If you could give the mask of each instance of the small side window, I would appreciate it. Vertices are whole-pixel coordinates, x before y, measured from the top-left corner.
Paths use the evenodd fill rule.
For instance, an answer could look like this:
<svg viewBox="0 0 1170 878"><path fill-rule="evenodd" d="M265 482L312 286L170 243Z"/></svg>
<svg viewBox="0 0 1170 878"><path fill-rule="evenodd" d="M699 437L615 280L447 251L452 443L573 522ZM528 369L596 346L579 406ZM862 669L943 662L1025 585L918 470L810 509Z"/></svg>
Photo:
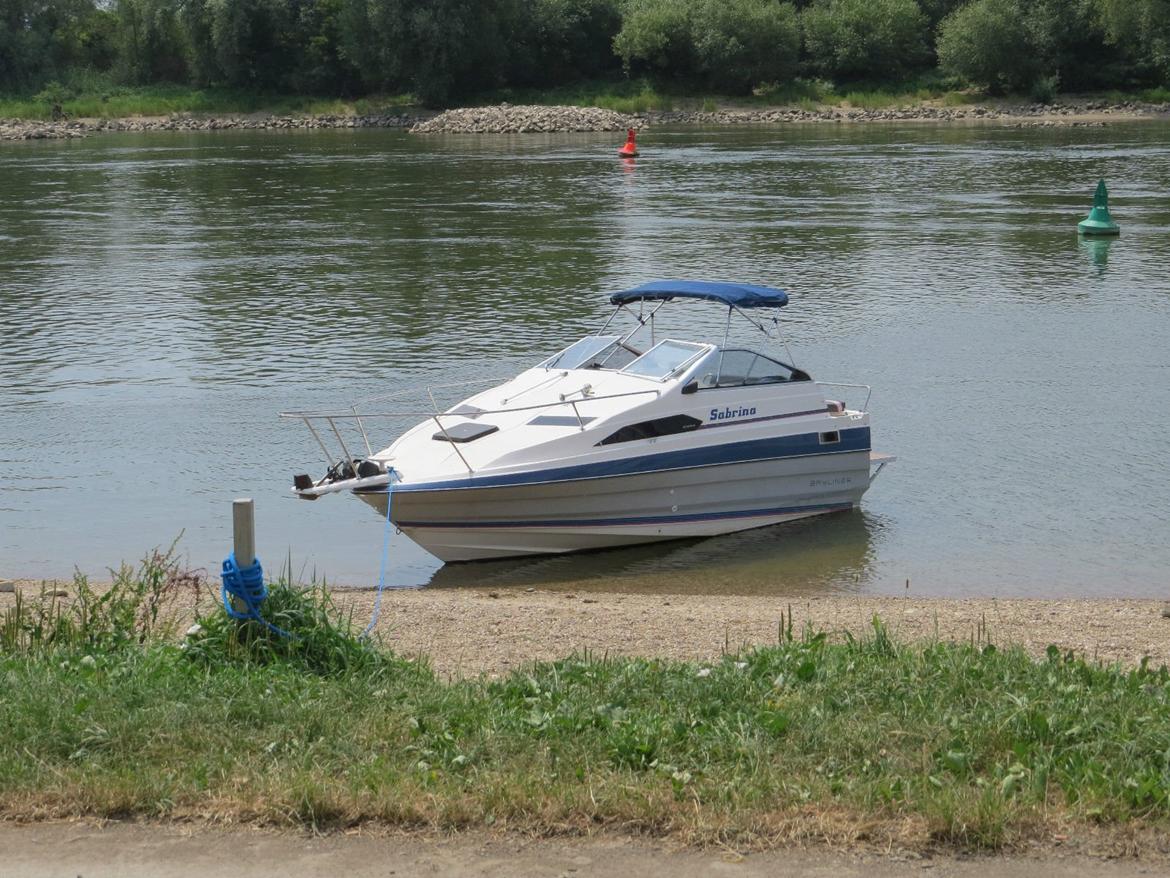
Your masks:
<svg viewBox="0 0 1170 878"><path fill-rule="evenodd" d="M820 432L820 444L835 444L840 442L840 436L839 431Z"/></svg>
<svg viewBox="0 0 1170 878"><path fill-rule="evenodd" d="M699 419L686 415L676 415L625 426L600 441L597 445L606 445L676 434L689 431L698 428L702 423Z"/></svg>

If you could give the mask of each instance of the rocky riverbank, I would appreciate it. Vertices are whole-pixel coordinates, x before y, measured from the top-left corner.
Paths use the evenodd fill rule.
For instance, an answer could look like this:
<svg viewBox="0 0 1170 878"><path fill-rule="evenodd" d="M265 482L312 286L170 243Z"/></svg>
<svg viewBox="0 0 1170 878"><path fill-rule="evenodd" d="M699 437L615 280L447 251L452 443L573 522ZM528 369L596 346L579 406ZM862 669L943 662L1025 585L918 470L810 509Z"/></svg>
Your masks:
<svg viewBox="0 0 1170 878"><path fill-rule="evenodd" d="M588 132L624 130L629 127L644 127L647 118L643 116L633 116L595 107L555 106L532 105L520 106L502 104L497 106L463 108L448 110L429 120L413 127L411 131L418 134L449 133L498 134L551 132Z"/></svg>
<svg viewBox="0 0 1170 878"><path fill-rule="evenodd" d="M1099 126L1111 120L1170 116L1170 103L1152 104L1132 102L1113 104L1101 101L1079 103L944 107L931 105L882 109L827 107L808 109L793 107L780 108L658 111L624 114L602 109L564 106L518 106L504 105L449 110L411 129L412 133L424 134L445 133L501 134L545 132L610 131L665 125L710 125L895 122L994 122L1028 126Z"/></svg>
<svg viewBox="0 0 1170 878"><path fill-rule="evenodd" d="M897 108L871 109L831 106L809 109L794 107L654 111L626 114L595 107L502 105L453 109L438 114L428 111L383 115L233 116L177 116L121 119L84 119L57 121L0 119L0 140L34 140L79 138L106 132L343 129L404 129L415 133L506 134L619 131L669 125L717 126L755 124L924 122L929 123L989 123L1019 127L1072 127L1103 126L1112 121L1147 118L1170 118L1170 103L1110 102L1097 100L1048 104L1005 104L947 107L928 104Z"/></svg>
<svg viewBox="0 0 1170 878"><path fill-rule="evenodd" d="M379 128L411 129L436 115L426 110L407 114L275 116L270 115L216 116L209 117L184 115L119 119L82 119L55 121L8 119L0 119L0 140L36 140L81 138L107 132L250 130L354 129Z"/></svg>

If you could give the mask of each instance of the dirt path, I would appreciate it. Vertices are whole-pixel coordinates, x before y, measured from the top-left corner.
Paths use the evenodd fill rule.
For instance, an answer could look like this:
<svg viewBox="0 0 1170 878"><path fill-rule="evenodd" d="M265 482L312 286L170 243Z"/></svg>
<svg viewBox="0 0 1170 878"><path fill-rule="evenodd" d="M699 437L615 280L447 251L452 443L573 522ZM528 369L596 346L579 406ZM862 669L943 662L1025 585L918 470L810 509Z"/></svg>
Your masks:
<svg viewBox="0 0 1170 878"><path fill-rule="evenodd" d="M1165 863L1130 860L1104 860L1049 852L1042 857L912 858L850 855L818 850L785 850L742 856L730 851L682 851L647 842L611 839L533 840L466 836L429 841L411 837L332 836L326 837L166 825L114 824L101 828L80 824L40 824L22 826L0 825L0 875L9 878L259 878L278 875L288 878L367 878L391 876L506 876L510 878L583 878L589 876L643 876L647 878L790 876L794 878L895 878L929 876L1028 878L1045 872L1070 878L1123 878L1170 874Z"/></svg>
<svg viewBox="0 0 1170 878"><path fill-rule="evenodd" d="M1152 600L1024 600L863 597L783 597L677 594L626 594L596 590L594 583L580 583L588 592L569 581L554 588L456 588L386 591L378 631L392 648L406 655L425 655L445 677L506 673L535 660L553 660L585 649L597 655L631 655L700 661L755 645L776 643L781 618L791 611L796 634L807 624L817 630L866 637L876 614L900 640L942 639L1017 644L1040 656L1049 644L1103 661L1135 664L1147 655L1153 665L1170 664L1170 619L1162 615L1164 603ZM339 588L334 595L342 609L352 609L359 627L372 616L374 592ZM18 582L15 586L29 596L40 593L40 583ZM0 614L13 603L14 595L0 593ZM210 608L211 592L204 588L202 601ZM187 605L182 614L189 619L193 608ZM54 585L68 594L70 584Z"/></svg>

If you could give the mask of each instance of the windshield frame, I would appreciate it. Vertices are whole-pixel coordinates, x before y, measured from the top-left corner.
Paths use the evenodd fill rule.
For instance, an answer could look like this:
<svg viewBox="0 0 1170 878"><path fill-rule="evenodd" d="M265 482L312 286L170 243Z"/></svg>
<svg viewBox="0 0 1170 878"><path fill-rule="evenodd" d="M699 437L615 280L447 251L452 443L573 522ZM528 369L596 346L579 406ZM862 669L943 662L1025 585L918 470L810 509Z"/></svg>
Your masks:
<svg viewBox="0 0 1170 878"><path fill-rule="evenodd" d="M538 364L538 367L548 369L558 368L565 369L573 369L582 368L582 365L594 359L612 345L620 342L622 337L618 335L595 335L591 334L583 337ZM572 366L561 365L561 361L570 350L581 345L582 350L591 350L588 356L583 359L578 358L578 362ZM584 344L591 341L595 342L593 346Z"/></svg>
<svg viewBox="0 0 1170 878"><path fill-rule="evenodd" d="M654 381L663 382L684 371L714 348L708 343L684 341L670 338L660 341L632 362L620 370L618 374L629 375ZM652 356L666 346L671 346L691 351L689 355L671 364L667 371L654 374L647 374L633 370L639 363L652 362Z"/></svg>

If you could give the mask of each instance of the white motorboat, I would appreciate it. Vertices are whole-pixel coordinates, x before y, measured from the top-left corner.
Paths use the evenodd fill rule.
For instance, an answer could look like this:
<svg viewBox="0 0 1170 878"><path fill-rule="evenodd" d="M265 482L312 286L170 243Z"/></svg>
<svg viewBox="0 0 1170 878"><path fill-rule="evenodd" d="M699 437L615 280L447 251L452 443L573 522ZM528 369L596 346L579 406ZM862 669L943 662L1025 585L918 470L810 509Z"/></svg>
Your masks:
<svg viewBox="0 0 1170 878"><path fill-rule="evenodd" d="M739 317L771 339L771 320L754 317L788 304L785 292L763 286L689 281L656 281L611 296L616 309L605 326L504 383L468 397L454 407L414 413L425 418L381 451L371 448L368 426L373 419L404 416L402 412L290 412L281 416L304 420L330 463L325 477L295 476L293 491L304 499L349 490L391 518L402 532L445 562L573 551L733 532L853 508L890 457L871 452L867 386L819 383L787 359L729 343L732 318ZM655 315L669 302L700 299L727 308L722 343L655 337ZM825 394L831 385L865 393L865 403L854 410ZM619 316L632 316L636 325L625 334L610 330ZM353 456L348 446L356 440L366 456ZM337 442L339 453L330 450L322 435Z"/></svg>

